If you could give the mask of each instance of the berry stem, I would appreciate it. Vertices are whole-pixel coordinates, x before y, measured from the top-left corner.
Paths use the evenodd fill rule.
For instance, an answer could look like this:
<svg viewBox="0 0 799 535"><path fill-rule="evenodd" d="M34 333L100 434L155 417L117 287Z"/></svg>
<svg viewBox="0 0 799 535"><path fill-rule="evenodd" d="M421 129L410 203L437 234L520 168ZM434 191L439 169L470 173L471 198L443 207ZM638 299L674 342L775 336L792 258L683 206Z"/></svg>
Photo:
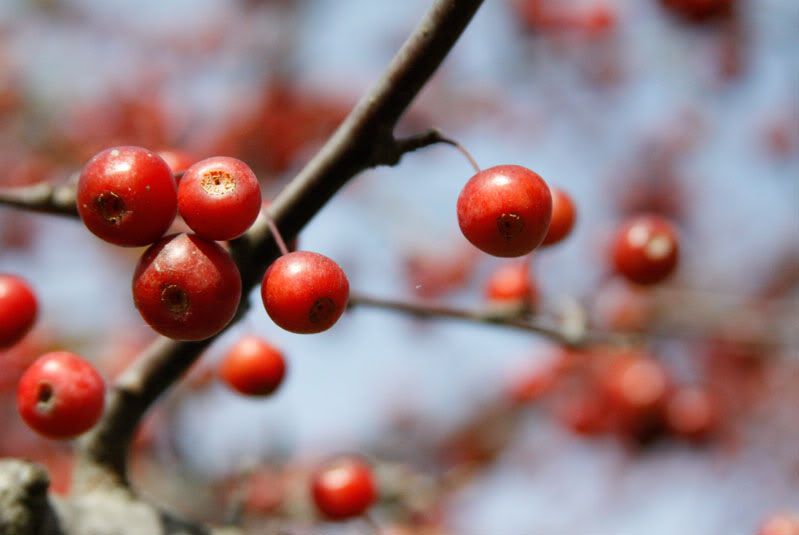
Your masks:
<svg viewBox="0 0 799 535"><path fill-rule="evenodd" d="M464 146L457 142L449 138L443 138L442 141L452 146L462 154L468 161L475 171L475 173L479 173L482 170L472 155Z"/></svg>
<svg viewBox="0 0 799 535"><path fill-rule="evenodd" d="M289 254L288 248L277 226L272 218L266 213L266 220L269 227L271 233L277 244L282 256Z"/></svg>

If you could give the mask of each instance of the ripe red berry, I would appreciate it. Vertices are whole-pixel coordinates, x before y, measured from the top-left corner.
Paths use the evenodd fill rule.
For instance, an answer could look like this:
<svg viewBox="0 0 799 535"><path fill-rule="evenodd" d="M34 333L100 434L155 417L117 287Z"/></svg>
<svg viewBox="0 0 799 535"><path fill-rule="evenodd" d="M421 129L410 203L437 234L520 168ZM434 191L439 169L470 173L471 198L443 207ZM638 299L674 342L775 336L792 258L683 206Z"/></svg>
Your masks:
<svg viewBox="0 0 799 535"><path fill-rule="evenodd" d="M476 247L489 254L502 257L518 257L530 252L542 243L549 227L552 214L552 197L548 186L540 176L529 169L516 165L500 165L480 171L469 180L461 192L457 202L457 212L460 228L466 238Z"/></svg>
<svg viewBox="0 0 799 535"><path fill-rule="evenodd" d="M666 422L670 430L677 436L694 441L700 441L709 437L716 429L718 421L718 412L716 403L707 391L701 388L693 387L685 387L677 390L669 396L666 406Z"/></svg>
<svg viewBox="0 0 799 535"><path fill-rule="evenodd" d="M506 304L515 304L531 306L535 303L537 296L537 289L531 277L528 262L512 262L500 266L492 273L487 282L484 292L487 299L492 302Z"/></svg>
<svg viewBox="0 0 799 535"><path fill-rule="evenodd" d="M257 336L246 336L239 340L227 353L222 361L219 371L220 375L226 384L241 394L255 396L265 396L274 392L280 385L284 379L286 367L282 352Z"/></svg>
<svg viewBox="0 0 799 535"><path fill-rule="evenodd" d="M0 274L0 348L5 348L15 344L23 338L31 329L36 319L38 308L36 296L23 278L12 275Z"/></svg>
<svg viewBox="0 0 799 535"><path fill-rule="evenodd" d="M159 239L168 229L175 217L177 209L177 190L170 168L159 156L142 147L121 146L104 150L93 157L82 170L77 188L77 207L81 218L88 229L103 240L122 246L141 246L148 245Z"/></svg>
<svg viewBox="0 0 799 535"><path fill-rule="evenodd" d="M566 238L571 232L575 222L576 214L574 205L570 196L560 188L551 188L552 202L552 215L551 222L546 235L541 245L544 246L556 244Z"/></svg>
<svg viewBox="0 0 799 535"><path fill-rule="evenodd" d="M182 174L193 164L198 160L191 154L185 151L176 149L166 149L158 152L158 154L168 165L174 174Z"/></svg>
<svg viewBox="0 0 799 535"><path fill-rule="evenodd" d="M634 434L647 433L659 425L669 386L669 379L663 367L653 358L623 354L613 358L606 369L601 372L600 383L609 411L613 415L617 429Z"/></svg>
<svg viewBox="0 0 799 535"><path fill-rule="evenodd" d="M104 381L94 367L75 354L63 351L46 354L37 359L25 372L19 381L17 393L17 404L19 413L23 419L33 430L47 437L59 439L70 438L83 433L93 427L102 414L104 403Z"/></svg>
<svg viewBox="0 0 799 535"><path fill-rule="evenodd" d="M178 340L202 340L217 334L231 321L237 309L241 297L242 285L238 268L228 253L217 243L189 234L178 234L165 237L144 252L135 270L132 287L134 302L142 317L153 329L165 336Z"/></svg>
<svg viewBox="0 0 799 535"><path fill-rule="evenodd" d="M295 333L306 334L322 332L330 328L342 314L346 307L349 296L349 284L346 275L336 262L321 254L304 251L298 251L282 256L275 261L266 272L262 283L261 292L265 309L272 320L282 328Z"/></svg>
<svg viewBox="0 0 799 535"><path fill-rule="evenodd" d="M637 216L623 225L616 235L613 250L613 260L616 271L630 281L641 285L654 284L660 282L669 276L677 266L679 254L679 247L677 234L673 226L664 218L653 215Z"/></svg>
<svg viewBox="0 0 799 535"><path fill-rule="evenodd" d="M377 497L377 491L371 468L363 461L351 458L341 458L328 463L317 470L312 479L312 496L318 510L330 520L341 520L362 515L375 501Z"/></svg>
<svg viewBox="0 0 799 535"><path fill-rule="evenodd" d="M259 214L261 206L261 194L258 180L247 164L234 158L226 157L212 157L195 163L186 171L181 180L178 192L178 207L180 214L189 227L201 237L214 240L230 240L242 235L253 223Z"/></svg>

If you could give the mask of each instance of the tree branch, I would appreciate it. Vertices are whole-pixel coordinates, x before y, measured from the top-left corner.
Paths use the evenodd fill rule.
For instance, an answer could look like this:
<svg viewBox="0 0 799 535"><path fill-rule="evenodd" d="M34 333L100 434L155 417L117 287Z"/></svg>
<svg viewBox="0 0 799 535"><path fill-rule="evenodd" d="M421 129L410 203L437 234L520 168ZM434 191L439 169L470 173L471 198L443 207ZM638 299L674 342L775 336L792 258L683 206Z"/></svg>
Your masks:
<svg viewBox="0 0 799 535"><path fill-rule="evenodd" d="M373 166L396 163L404 149L392 136L396 122L448 53L480 6L483 0L436 0L425 17L399 51L375 86L364 95L350 114L321 150L276 198L269 208L269 215L286 239L292 239L334 195L343 186L358 173ZM75 489L86 492L103 487L127 487L126 458L133 432L147 408L193 364L214 338L194 343L179 342L160 337L150 346L121 377L110 393L106 410L100 422L81 442L79 468L76 472ZM231 243L233 255L241 271L244 295L259 282L265 269L280 254L265 218L256 223L243 237ZM244 299L236 317L241 317L250 304Z"/></svg>
<svg viewBox="0 0 799 535"><path fill-rule="evenodd" d="M0 204L30 211L73 217L78 216L75 200L75 189L73 184L56 186L46 183L40 183L35 185L9 188L0 188Z"/></svg>

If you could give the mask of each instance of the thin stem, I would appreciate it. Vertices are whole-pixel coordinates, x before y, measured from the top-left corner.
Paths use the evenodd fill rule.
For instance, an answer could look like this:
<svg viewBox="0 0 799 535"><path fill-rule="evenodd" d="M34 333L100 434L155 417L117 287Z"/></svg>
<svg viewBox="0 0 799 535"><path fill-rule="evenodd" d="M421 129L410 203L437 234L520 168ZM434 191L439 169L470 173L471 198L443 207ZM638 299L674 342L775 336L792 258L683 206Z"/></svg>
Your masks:
<svg viewBox="0 0 799 535"><path fill-rule="evenodd" d="M265 214L266 216L267 223L269 226L270 231L280 251L282 256L289 255L289 250L277 226L272 218L267 214Z"/></svg>
<svg viewBox="0 0 799 535"><path fill-rule="evenodd" d="M461 144L453 140L447 140L446 142L451 145L459 151L469 162L475 171L475 173L479 173L482 170L469 151Z"/></svg>

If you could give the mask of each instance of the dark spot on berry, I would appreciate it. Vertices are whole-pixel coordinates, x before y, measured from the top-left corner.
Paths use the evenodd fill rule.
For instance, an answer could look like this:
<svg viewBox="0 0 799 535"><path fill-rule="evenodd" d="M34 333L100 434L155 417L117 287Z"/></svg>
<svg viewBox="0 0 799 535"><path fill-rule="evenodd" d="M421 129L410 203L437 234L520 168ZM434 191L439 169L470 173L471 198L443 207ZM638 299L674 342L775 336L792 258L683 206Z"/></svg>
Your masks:
<svg viewBox="0 0 799 535"><path fill-rule="evenodd" d="M188 297L185 291L178 286L173 284L164 287L161 294L161 302L173 315L184 315L188 310L190 305Z"/></svg>
<svg viewBox="0 0 799 535"><path fill-rule="evenodd" d="M37 410L42 413L47 413L51 409L54 402L54 392L52 386L48 383L42 383L38 385L37 394Z"/></svg>
<svg viewBox="0 0 799 535"><path fill-rule="evenodd" d="M510 213L503 213L496 220L499 233L507 240L511 240L520 234L524 228L524 220L519 215Z"/></svg>
<svg viewBox="0 0 799 535"><path fill-rule="evenodd" d="M126 206L122 198L115 193L111 192L104 192L94 198L94 208L106 222L116 226L121 223L127 213Z"/></svg>
<svg viewBox="0 0 799 535"><path fill-rule="evenodd" d="M324 297L323 298L317 299L311 308L309 314L309 320L314 324L326 321L331 317L335 309L335 305L331 298Z"/></svg>

